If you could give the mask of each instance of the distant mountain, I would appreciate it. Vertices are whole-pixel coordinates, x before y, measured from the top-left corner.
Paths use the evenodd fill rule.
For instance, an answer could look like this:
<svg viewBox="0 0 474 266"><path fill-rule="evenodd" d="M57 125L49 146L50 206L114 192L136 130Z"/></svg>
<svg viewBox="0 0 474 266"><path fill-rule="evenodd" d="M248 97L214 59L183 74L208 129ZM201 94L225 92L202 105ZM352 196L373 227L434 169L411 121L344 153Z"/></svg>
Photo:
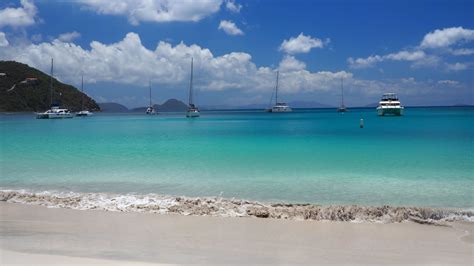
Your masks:
<svg viewBox="0 0 474 266"><path fill-rule="evenodd" d="M169 99L160 105L155 103L153 106L158 112L183 112L187 111L188 107L185 103L176 99ZM99 103L104 112L128 112L141 113L145 113L148 107L139 107L128 109L124 106L116 103Z"/></svg>
<svg viewBox="0 0 474 266"><path fill-rule="evenodd" d="M290 107L295 108L335 108L335 107L330 105L324 104L314 101L294 101L288 103Z"/></svg>
<svg viewBox="0 0 474 266"><path fill-rule="evenodd" d="M377 107L379 103L378 102L374 103L368 104L362 107L371 108L376 108Z"/></svg>
<svg viewBox="0 0 474 266"><path fill-rule="evenodd" d="M44 111L50 108L50 88L49 90L50 79L49 75L27 65L12 61L0 61L0 113L5 111L14 112ZM82 106L82 96L84 96L84 105L86 109L93 111L100 111L99 105L92 99L73 86L59 82L58 80L53 78L53 101L73 111L79 111Z"/></svg>
<svg viewBox="0 0 474 266"><path fill-rule="evenodd" d="M138 108L134 108L127 110L130 112L145 113L148 107L136 107Z"/></svg>
<svg viewBox="0 0 474 266"><path fill-rule="evenodd" d="M128 112L129 111L128 108L120 104L116 103L108 102L110 103L100 103L98 104L103 112L118 113L124 112Z"/></svg>
<svg viewBox="0 0 474 266"><path fill-rule="evenodd" d="M184 103L176 99L169 99L161 105L158 105L157 108L158 112L183 112L187 111L188 107L189 106Z"/></svg>
<svg viewBox="0 0 474 266"><path fill-rule="evenodd" d="M265 109L269 107L269 105L260 103L261 104L251 104L239 106L219 105L215 105L203 106L202 109L205 110L216 110L237 109ZM336 108L334 107L329 105L323 104L313 101L314 102L306 101L292 101L294 102L289 102L288 105L292 108Z"/></svg>

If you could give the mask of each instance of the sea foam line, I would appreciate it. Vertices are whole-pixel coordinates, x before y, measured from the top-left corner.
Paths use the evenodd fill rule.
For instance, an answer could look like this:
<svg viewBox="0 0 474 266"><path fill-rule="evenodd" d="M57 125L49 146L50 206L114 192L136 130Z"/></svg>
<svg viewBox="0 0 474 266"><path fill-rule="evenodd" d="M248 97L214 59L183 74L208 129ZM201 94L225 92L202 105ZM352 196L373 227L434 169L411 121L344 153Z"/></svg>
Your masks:
<svg viewBox="0 0 474 266"><path fill-rule="evenodd" d="M474 211L470 210L417 207L370 206L348 205L337 205L325 206L310 204L303 204L261 203L262 202L212 197L178 197L154 194L139 195L131 194L89 193L65 192L52 192L48 191L36 192L25 190L0 190L0 201L12 203L19 203L51 207L84 210L99 210L112 211L157 213L161 214L172 213L187 215L233 217L251 217L285 219L302 220L332 221L371 222L381 222L386 223L408 221L413 221L418 223L435 224L454 221L467 221L474 222Z"/></svg>

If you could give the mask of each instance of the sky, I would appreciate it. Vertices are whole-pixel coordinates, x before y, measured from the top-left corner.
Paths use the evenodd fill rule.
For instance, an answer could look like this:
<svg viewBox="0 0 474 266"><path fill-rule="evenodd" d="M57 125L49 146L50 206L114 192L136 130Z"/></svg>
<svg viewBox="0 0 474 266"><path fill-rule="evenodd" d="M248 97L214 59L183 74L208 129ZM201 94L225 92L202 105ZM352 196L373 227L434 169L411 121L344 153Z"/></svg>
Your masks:
<svg viewBox="0 0 474 266"><path fill-rule="evenodd" d="M198 106L242 106L254 104L269 104L276 81L276 71L280 72L279 99L289 102L302 101L338 106L341 98L341 85L343 81L345 103L349 106L362 106L378 102L383 92L397 92L403 105L416 106L474 104L474 0L361 1L321 0L142 0L1 0L0 5L0 60L15 60L49 73L51 58L54 58L54 76L63 82L79 87L83 74L85 92L99 102L118 102L130 108L148 105L148 86L151 81L154 104L172 98L187 101L191 58L194 58L194 77L195 99Z"/></svg>

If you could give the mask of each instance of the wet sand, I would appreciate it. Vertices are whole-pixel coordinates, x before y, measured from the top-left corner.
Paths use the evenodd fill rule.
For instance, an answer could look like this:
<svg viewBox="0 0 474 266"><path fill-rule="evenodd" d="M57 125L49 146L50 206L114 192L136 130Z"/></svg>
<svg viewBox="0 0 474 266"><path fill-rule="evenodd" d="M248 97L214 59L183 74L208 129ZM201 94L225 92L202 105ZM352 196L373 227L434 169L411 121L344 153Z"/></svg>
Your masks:
<svg viewBox="0 0 474 266"><path fill-rule="evenodd" d="M126 213L89 210L85 211L0 202L0 265L21 264L29 265L50 264L113 264L122 263L127 265L131 263L192 264L333 264L445 264L472 265L474 261L473 223L460 222L452 223L448 226L423 225L410 222L384 224L380 223L325 222L319 221L301 221L277 219L264 219L252 217L234 218L144 213Z"/></svg>

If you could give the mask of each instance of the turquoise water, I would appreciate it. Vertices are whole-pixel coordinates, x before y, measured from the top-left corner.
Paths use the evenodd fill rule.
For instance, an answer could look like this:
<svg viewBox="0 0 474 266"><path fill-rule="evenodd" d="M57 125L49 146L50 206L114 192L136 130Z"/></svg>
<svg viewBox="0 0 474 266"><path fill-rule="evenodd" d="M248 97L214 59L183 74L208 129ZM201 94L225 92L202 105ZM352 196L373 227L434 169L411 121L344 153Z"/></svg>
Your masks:
<svg viewBox="0 0 474 266"><path fill-rule="evenodd" d="M20 189L86 192L147 193L193 196L215 196L242 198L252 200L333 204L390 205L473 208L474 185L474 108L407 108L404 117L377 117L374 109L354 109L341 115L332 110L302 110L287 114L272 114L255 111L203 112L199 119L186 119L183 114L162 114L155 116L136 114L98 114L93 117L64 120L37 120L31 115L1 115L0 166L0 188L5 189ZM359 129L359 118L364 118L365 128Z"/></svg>

